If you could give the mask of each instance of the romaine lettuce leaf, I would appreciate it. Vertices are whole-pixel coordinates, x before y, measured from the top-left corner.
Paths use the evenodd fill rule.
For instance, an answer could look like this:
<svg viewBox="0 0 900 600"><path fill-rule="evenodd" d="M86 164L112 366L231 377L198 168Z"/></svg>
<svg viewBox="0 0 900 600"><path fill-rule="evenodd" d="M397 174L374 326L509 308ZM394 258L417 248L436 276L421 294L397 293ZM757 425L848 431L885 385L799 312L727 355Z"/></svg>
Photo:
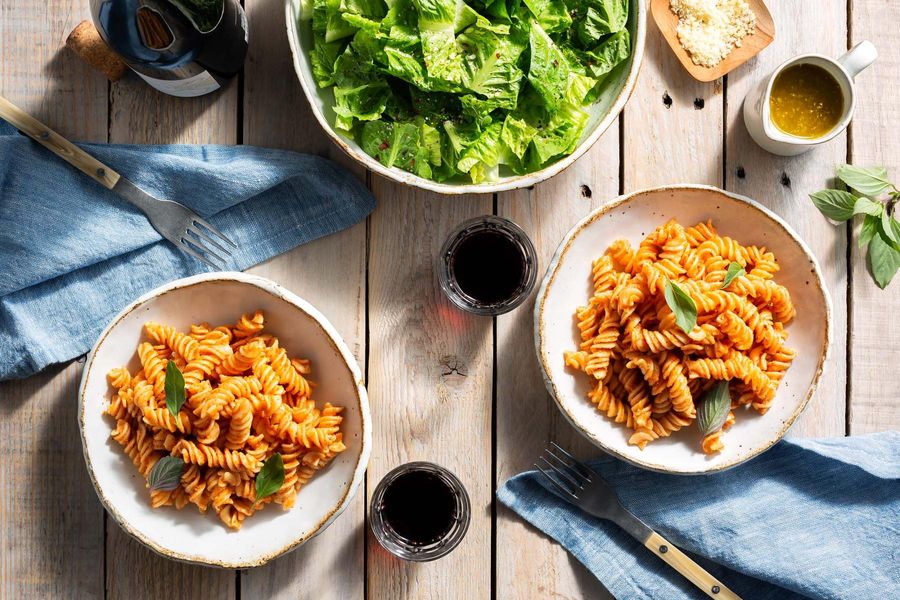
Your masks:
<svg viewBox="0 0 900 600"><path fill-rule="evenodd" d="M473 143L466 148L457 164L457 168L462 172L468 172L472 177L473 182L479 183L488 179L495 174L503 153L504 147L500 137L503 127L501 123L494 123L487 128Z"/></svg>
<svg viewBox="0 0 900 600"><path fill-rule="evenodd" d="M505 119L501 132L500 139L513 154L520 159L522 159L532 139L536 132L536 129L523 120L515 118L509 113Z"/></svg>
<svg viewBox="0 0 900 600"><path fill-rule="evenodd" d="M341 0L325 0L324 4L326 17L325 28L325 42L333 42L351 36L356 32L356 28L343 19L340 8ZM316 18L314 8L314 23Z"/></svg>
<svg viewBox="0 0 900 600"><path fill-rule="evenodd" d="M336 126L345 130L352 130L353 120L370 121L380 118L386 107L391 95L391 89L383 77L379 77L372 64L366 62L349 48L336 60L334 72L335 85L334 90L335 102L334 111L338 117Z"/></svg>
<svg viewBox="0 0 900 600"><path fill-rule="evenodd" d="M572 22L569 12L563 0L523 0L536 20L547 33L553 33L568 29Z"/></svg>
<svg viewBox="0 0 900 600"><path fill-rule="evenodd" d="M386 4L381 0L340 0L339 7L342 14L352 14L379 20L385 16L387 9Z"/></svg>
<svg viewBox="0 0 900 600"><path fill-rule="evenodd" d="M553 41L537 22L532 22L529 39L531 56L528 77L528 81L539 94L550 111L555 111L558 106L565 96L571 71L569 62Z"/></svg>
<svg viewBox="0 0 900 600"><path fill-rule="evenodd" d="M583 52L583 62L589 75L595 78L599 78L608 73L615 67L630 56L630 34L626 28L605 39L593 49Z"/></svg>
<svg viewBox="0 0 900 600"><path fill-rule="evenodd" d="M511 109L515 108L523 73L516 63L525 47L515 43L514 38L507 35L499 35L476 25L468 29L456 39L462 52L463 75L461 83L464 87L489 100L493 100L493 108L502 108Z"/></svg>
<svg viewBox="0 0 900 600"><path fill-rule="evenodd" d="M574 150L587 122L588 114L582 109L568 103L563 103L558 111L546 126L539 128L532 140L535 154L538 160L538 164L542 166L546 164L552 159L560 155L570 154Z"/></svg>
<svg viewBox="0 0 900 600"><path fill-rule="evenodd" d="M385 166L390 167L395 166L417 174L423 177L431 177L432 171L429 161L432 152L421 140L421 126L414 122L399 122L373 121L362 124L360 142L363 149Z"/></svg>
<svg viewBox="0 0 900 600"><path fill-rule="evenodd" d="M334 84L334 66L338 56L341 52L343 48L343 44L339 42L326 43L323 35L316 42L310 54L310 63L313 76L318 86L324 88Z"/></svg>
<svg viewBox="0 0 900 600"><path fill-rule="evenodd" d="M593 47L605 36L625 29L628 16L628 0L590 0L584 16L575 22L575 30L578 40L586 47Z"/></svg>

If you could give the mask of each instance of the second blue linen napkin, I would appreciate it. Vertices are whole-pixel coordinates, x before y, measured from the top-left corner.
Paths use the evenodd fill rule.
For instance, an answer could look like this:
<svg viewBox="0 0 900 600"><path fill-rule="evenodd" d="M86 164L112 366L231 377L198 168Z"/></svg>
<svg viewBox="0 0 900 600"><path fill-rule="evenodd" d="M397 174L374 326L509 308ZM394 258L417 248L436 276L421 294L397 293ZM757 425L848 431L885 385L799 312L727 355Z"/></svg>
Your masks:
<svg viewBox="0 0 900 600"><path fill-rule="evenodd" d="M719 474L687 477L649 472L610 457L589 464L615 488L625 507L688 554L745 600L838 599L900 598L900 432L888 432L847 438L784 440L758 458ZM614 524L589 516L545 489L534 470L509 479L497 493L500 501L564 546L594 574L616 598L646 600L704 599L706 595Z"/></svg>
<svg viewBox="0 0 900 600"><path fill-rule="evenodd" d="M203 264L181 253L159 235L140 212L4 122L0 120L0 380L28 376L51 364L71 359L88 351L105 325L127 303L163 283L207 270ZM315 156L247 146L146 146L83 144L83 148L154 196L184 203L215 225L241 248L227 267L239 271L307 242L348 227L365 218L375 207L375 198L356 178L331 161Z"/></svg>

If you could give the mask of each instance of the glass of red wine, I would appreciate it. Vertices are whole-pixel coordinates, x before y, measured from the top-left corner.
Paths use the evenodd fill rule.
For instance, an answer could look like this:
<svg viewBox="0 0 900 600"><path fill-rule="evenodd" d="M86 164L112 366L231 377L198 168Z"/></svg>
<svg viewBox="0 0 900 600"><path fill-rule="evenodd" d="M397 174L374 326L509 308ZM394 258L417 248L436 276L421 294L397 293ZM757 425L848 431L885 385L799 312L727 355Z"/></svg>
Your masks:
<svg viewBox="0 0 900 600"><path fill-rule="evenodd" d="M500 315L512 310L524 302L534 287L537 274L537 258L535 248L525 232L511 220L495 216L484 216L466 221L450 234L440 253L437 267L441 288L453 303L464 310L481 315Z"/></svg>
<svg viewBox="0 0 900 600"><path fill-rule="evenodd" d="M396 556L405 560L421 562L435 560L451 552L462 540L469 526L471 510L468 494L459 479L447 469L430 462L412 462L400 466L388 473L380 482L373 493L370 510L370 522L375 537L382 546Z"/></svg>

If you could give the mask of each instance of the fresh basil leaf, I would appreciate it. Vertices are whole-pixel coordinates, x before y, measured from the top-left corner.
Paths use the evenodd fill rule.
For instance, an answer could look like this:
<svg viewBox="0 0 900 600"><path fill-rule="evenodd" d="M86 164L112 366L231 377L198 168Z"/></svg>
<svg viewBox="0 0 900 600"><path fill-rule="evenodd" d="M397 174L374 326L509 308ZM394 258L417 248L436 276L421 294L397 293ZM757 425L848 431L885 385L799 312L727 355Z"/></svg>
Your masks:
<svg viewBox="0 0 900 600"><path fill-rule="evenodd" d="M165 456L156 462L149 473L148 480L149 487L151 491L159 490L170 491L178 487L185 465L184 460L178 457L170 456Z"/></svg>
<svg viewBox="0 0 900 600"><path fill-rule="evenodd" d="M185 384L183 376L177 366L173 361L169 360L166 368L165 383L165 388L166 404L172 416L177 418L180 410L185 401Z"/></svg>
<svg viewBox="0 0 900 600"><path fill-rule="evenodd" d="M696 416L697 423L702 435L705 436L720 430L726 420L731 408L731 400L729 390L729 381L721 381L701 397Z"/></svg>
<svg viewBox="0 0 900 600"><path fill-rule="evenodd" d="M889 222L890 222L890 230L892 231L894 239L900 239L900 222L897 221L896 217L892 217ZM896 245L894 246L900 251L900 246Z"/></svg>
<svg viewBox="0 0 900 600"><path fill-rule="evenodd" d="M285 474L283 460L280 453L275 453L264 462L263 466L256 476L255 485L256 498L253 506L262 499L275 493L281 488L284 482Z"/></svg>
<svg viewBox="0 0 900 600"><path fill-rule="evenodd" d="M894 219L890 216L887 210L881 212L881 231L887 240L891 242L897 248L900 243L900 235L895 227L893 223Z"/></svg>
<svg viewBox="0 0 900 600"><path fill-rule="evenodd" d="M835 221L842 222L846 221L853 217L854 213L854 208L857 198L848 192L840 190L825 189L810 195L811 200L824 216Z"/></svg>
<svg viewBox="0 0 900 600"><path fill-rule="evenodd" d="M858 197L853 208L854 214L865 214L877 217L881 216L884 212L884 205L880 202L864 197Z"/></svg>
<svg viewBox="0 0 900 600"><path fill-rule="evenodd" d="M723 283L721 289L727 288L733 280L737 277L746 275L746 271L739 263L735 262L731 262L727 269L725 278Z"/></svg>
<svg viewBox="0 0 900 600"><path fill-rule="evenodd" d="M879 234L874 236L869 244L868 251L868 258L871 271L874 278L878 286L883 289L888 285L900 266L900 252L891 245L879 231Z"/></svg>
<svg viewBox="0 0 900 600"><path fill-rule="evenodd" d="M695 327L697 320L697 306L693 299L680 287L675 283L671 281L667 281L665 289L665 298L668 305L674 314L677 326L687 334Z"/></svg>
<svg viewBox="0 0 900 600"><path fill-rule="evenodd" d="M845 164L837 167L837 176L842 181L850 188L855 190L862 194L869 196L877 196L894 187L892 183L887 180L887 170L883 167L863 168Z"/></svg>
<svg viewBox="0 0 900 600"><path fill-rule="evenodd" d="M879 218L871 215L866 215L859 233L858 242L858 247L862 248L868 245L872 239L877 233L879 228Z"/></svg>

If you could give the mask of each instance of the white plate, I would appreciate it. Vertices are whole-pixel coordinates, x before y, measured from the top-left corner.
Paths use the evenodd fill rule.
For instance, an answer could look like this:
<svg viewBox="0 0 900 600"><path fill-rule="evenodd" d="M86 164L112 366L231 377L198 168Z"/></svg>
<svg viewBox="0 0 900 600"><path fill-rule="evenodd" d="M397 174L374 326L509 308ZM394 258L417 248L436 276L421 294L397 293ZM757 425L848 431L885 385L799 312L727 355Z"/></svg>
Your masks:
<svg viewBox="0 0 900 600"><path fill-rule="evenodd" d="M751 199L711 187L686 185L649 189L620 197L589 215L567 234L552 260L538 294L535 309L535 344L547 387L568 420L599 447L629 462L656 471L686 474L713 472L729 468L758 455L780 439L809 402L823 369L831 343L831 303L816 260L807 246L781 218ZM742 410L734 426L724 435L725 450L709 457L700 450L700 437L695 426L650 443L642 450L626 443L632 431L600 414L586 397L589 386L588 376L564 367L563 351L577 349L580 340L573 317L576 308L585 304L591 293L591 263L616 239L625 238L635 245L655 228L673 217L686 227L711 218L718 232L747 245L764 245L775 254L781 269L774 280L788 288L798 313L788 326L788 345L799 353L780 385L771 409L764 415Z"/></svg>
<svg viewBox="0 0 900 600"><path fill-rule="evenodd" d="M461 182L438 183L395 167L388 168L369 155L351 138L334 130L334 101L333 88L320 89L315 82L308 57L313 43L310 21L298 23L301 0L284 0L287 32L296 73L315 117L324 130L341 149L368 169L398 182L445 194L490 193L527 187L548 179L568 167L591 147L614 121L624 107L634 88L643 56L646 34L647 13L646 0L631 0L628 26L632 40L632 52L624 67L615 68L607 78L609 85L598 100L588 110L590 116L580 143L573 153L539 171L523 175L505 175L496 181L477 184Z"/></svg>
<svg viewBox="0 0 900 600"><path fill-rule="evenodd" d="M79 392L79 424L87 468L102 504L125 531L162 555L179 560L230 568L246 568L260 565L296 547L326 528L348 505L364 476L371 448L370 415L362 374L348 348L321 313L303 300L269 280L241 273L211 273L178 280L148 293L123 310L104 331L86 360ZM312 379L318 384L313 396L319 406L325 402L344 407L342 429L346 449L299 491L294 508L286 511L272 504L246 520L239 531L228 530L211 509L205 516L190 504L180 511L170 507L151 509L144 480L118 443L109 437L114 424L104 412L112 395L105 376L110 369L125 365L133 373L140 368L135 350L142 339L142 325L150 319L186 331L190 324L206 321L215 325L234 323L242 313L264 310L267 328L293 356L309 358L313 369Z"/></svg>

